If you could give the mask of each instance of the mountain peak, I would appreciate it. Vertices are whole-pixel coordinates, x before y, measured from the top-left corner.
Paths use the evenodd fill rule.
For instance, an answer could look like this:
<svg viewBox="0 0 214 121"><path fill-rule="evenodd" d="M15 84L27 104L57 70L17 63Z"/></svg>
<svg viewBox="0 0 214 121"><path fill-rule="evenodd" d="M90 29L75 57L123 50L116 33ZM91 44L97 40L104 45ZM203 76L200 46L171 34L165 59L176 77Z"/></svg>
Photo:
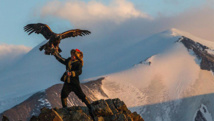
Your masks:
<svg viewBox="0 0 214 121"><path fill-rule="evenodd" d="M188 32L183 31L175 28L171 28L171 29L167 31L170 31L172 36L184 36L192 40L194 40L194 41L206 46L210 48L210 49L214 49L214 42L200 38Z"/></svg>
<svg viewBox="0 0 214 121"><path fill-rule="evenodd" d="M172 34L170 35L177 36L183 36L183 33L187 33L175 28L171 28L170 30Z"/></svg>
<svg viewBox="0 0 214 121"><path fill-rule="evenodd" d="M180 30L176 28L172 28L168 31L170 31L172 36L185 36L192 39L196 38L202 40L204 40L200 38L193 35L188 32ZM207 39L206 41L208 41Z"/></svg>

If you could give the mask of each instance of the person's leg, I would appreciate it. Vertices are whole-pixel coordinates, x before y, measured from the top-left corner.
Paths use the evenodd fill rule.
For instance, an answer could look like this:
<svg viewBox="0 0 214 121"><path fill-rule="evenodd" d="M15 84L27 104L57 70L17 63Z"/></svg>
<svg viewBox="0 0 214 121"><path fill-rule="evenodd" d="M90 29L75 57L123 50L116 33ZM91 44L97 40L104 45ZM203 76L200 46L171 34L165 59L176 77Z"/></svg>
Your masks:
<svg viewBox="0 0 214 121"><path fill-rule="evenodd" d="M65 82L61 91L61 101L63 108L67 107L67 98L69 94L71 91L71 87L66 83Z"/></svg>
<svg viewBox="0 0 214 121"><path fill-rule="evenodd" d="M75 84L75 88L74 86L72 91L78 96L78 98L82 100L82 102L84 102L88 108L89 110L89 112L93 120L94 120L94 114L93 113L91 104L89 100L84 93L81 88L79 84L77 84L76 86Z"/></svg>
<svg viewBox="0 0 214 121"><path fill-rule="evenodd" d="M84 93L81 88L79 84L75 84L77 85L73 86L73 90L74 92L78 97L78 98L82 100L82 103L83 101L90 110L91 110L91 105L89 104L91 104L89 100Z"/></svg>
<svg viewBox="0 0 214 121"><path fill-rule="evenodd" d="M86 96L82 90L79 84L75 84L77 85L71 86L73 87L73 91L77 96L78 98L82 100L82 102L87 103L86 105L89 104L90 104L90 103Z"/></svg>

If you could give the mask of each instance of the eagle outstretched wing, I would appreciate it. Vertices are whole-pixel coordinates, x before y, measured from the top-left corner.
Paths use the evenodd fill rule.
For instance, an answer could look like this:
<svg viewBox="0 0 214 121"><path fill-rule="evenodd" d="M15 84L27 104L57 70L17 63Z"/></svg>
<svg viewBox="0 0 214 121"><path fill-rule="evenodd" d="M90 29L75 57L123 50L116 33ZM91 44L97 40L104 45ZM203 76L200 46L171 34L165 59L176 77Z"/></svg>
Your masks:
<svg viewBox="0 0 214 121"><path fill-rule="evenodd" d="M91 32L87 30L73 29L75 30L71 30L61 33L60 35L62 38L63 39L70 37L74 37L79 36L89 35Z"/></svg>
<svg viewBox="0 0 214 121"><path fill-rule="evenodd" d="M53 32L52 31L48 25L40 23L36 23L38 24L29 24L24 27L24 30L28 33L30 33L28 35L32 34L34 32L38 34L42 34L47 40L50 39L51 35L55 33Z"/></svg>

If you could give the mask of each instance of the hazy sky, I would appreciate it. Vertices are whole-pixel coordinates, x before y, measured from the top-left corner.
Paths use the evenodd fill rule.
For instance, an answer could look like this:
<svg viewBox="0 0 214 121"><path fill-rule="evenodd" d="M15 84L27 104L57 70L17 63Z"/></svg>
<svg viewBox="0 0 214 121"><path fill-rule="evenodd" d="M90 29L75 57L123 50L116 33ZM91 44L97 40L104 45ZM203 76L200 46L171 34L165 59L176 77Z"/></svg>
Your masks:
<svg viewBox="0 0 214 121"><path fill-rule="evenodd" d="M42 36L35 35L28 36L23 30L23 28L26 24L42 22L47 24L56 32L62 32L68 29L73 29L73 27L78 27L87 28L98 33L97 36L106 35L101 32L117 30L122 32L119 34L123 35L123 32L129 32L131 36L141 38L146 37L156 32L174 27L191 33L197 36L213 41L214 21L214 0L116 0L112 1L106 0L82 0L84 1L76 0L23 0L19 1L11 0L0 0L0 44L24 45L29 47L33 47L45 40ZM131 28L133 32L126 31L124 30ZM112 35L112 37L117 37L116 35Z"/></svg>

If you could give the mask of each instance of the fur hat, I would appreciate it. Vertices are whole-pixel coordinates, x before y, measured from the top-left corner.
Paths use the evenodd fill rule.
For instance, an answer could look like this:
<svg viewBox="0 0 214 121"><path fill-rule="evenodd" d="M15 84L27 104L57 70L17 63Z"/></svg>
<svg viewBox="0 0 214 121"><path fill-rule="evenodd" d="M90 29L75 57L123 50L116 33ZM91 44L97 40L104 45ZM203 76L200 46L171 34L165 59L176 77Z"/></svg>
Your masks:
<svg viewBox="0 0 214 121"><path fill-rule="evenodd" d="M81 62L83 66L83 52L82 52L78 49L72 49L70 52L70 53L75 55L78 60L81 61Z"/></svg>

